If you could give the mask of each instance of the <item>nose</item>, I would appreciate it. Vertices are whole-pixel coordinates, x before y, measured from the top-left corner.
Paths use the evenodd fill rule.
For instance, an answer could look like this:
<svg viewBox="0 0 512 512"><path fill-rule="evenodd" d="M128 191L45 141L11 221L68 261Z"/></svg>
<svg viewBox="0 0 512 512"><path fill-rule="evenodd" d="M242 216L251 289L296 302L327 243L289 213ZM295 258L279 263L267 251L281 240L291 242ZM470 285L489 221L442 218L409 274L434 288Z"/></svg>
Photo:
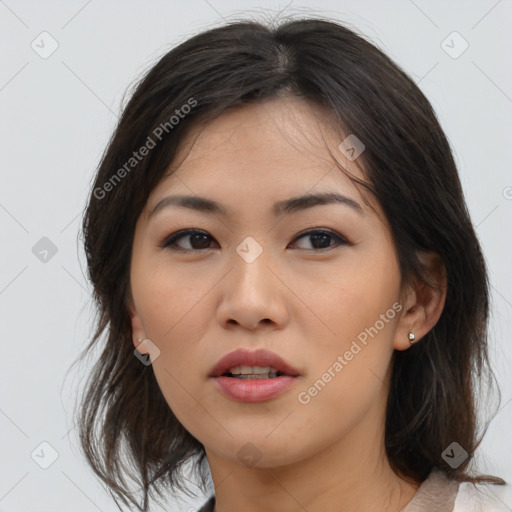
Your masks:
<svg viewBox="0 0 512 512"><path fill-rule="evenodd" d="M260 324L265 325L271 324L273 328L283 328L288 319L288 312L286 298L286 288L277 276L277 272L271 267L272 263L264 252L257 259L251 262L247 262L235 252L234 255L232 268L221 282L219 288L221 295L221 299L217 312L218 322L226 329L238 325L250 330L256 329Z"/></svg>

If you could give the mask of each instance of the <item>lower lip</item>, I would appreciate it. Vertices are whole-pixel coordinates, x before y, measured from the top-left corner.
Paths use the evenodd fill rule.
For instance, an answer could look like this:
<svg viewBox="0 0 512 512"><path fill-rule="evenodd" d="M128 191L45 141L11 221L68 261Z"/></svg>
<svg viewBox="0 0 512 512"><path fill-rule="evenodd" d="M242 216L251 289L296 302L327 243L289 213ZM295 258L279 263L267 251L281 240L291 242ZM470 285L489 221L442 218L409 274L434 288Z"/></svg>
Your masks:
<svg viewBox="0 0 512 512"><path fill-rule="evenodd" d="M213 378L223 394L233 399L244 402L260 402L269 400L281 394L290 388L297 379L297 377L287 376L282 376L264 379L239 379L223 376Z"/></svg>

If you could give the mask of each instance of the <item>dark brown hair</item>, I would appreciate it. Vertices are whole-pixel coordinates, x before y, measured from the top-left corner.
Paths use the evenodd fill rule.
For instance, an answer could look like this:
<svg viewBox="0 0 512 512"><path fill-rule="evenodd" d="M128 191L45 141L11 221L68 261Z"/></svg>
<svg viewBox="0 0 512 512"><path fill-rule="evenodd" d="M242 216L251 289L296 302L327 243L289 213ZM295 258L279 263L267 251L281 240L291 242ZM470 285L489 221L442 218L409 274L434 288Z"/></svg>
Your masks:
<svg viewBox="0 0 512 512"><path fill-rule="evenodd" d="M98 167L82 224L88 272L99 311L95 333L84 354L101 344L102 349L80 403L78 421L81 446L89 463L117 501L147 511L149 497L169 489L187 491L182 465L191 462L204 490L208 479L204 448L177 420L161 393L151 366L145 366L135 357L127 299L130 293L129 272L135 224L150 194L167 171L181 142L192 127L203 125L232 109L289 93L333 114L341 139L352 133L366 144L360 159L366 180L358 182L377 198L391 226L404 283L415 277L426 282L416 251L423 249L439 253L446 267L447 295L443 313L434 328L412 349L394 352L386 421L385 445L390 463L397 474L419 483L435 468L460 481L504 483L499 477L470 475L468 465L483 435L477 413L477 391L486 376L490 385L494 381L487 350L489 296L485 262L467 209L450 146L427 99L413 81L380 50L347 27L328 20L308 18L284 21L276 25L250 21L237 21L195 35L164 55L141 79L124 110ZM469 458L456 469L446 464L441 453L455 440L469 453ZM124 476L135 479L144 499L141 506L134 497ZM156 143L146 156L134 162L132 153L150 142Z"/></svg>

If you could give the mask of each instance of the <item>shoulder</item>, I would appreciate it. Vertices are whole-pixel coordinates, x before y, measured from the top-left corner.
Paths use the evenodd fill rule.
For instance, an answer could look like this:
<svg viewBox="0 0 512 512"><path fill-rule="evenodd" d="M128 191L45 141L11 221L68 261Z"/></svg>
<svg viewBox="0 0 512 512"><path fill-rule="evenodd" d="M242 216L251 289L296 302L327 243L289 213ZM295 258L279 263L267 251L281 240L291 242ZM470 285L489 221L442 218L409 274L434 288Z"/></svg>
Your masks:
<svg viewBox="0 0 512 512"><path fill-rule="evenodd" d="M464 482L459 485L459 489L455 501L453 512L510 512L512 509L512 490L510 485L503 486L495 485L475 484Z"/></svg>

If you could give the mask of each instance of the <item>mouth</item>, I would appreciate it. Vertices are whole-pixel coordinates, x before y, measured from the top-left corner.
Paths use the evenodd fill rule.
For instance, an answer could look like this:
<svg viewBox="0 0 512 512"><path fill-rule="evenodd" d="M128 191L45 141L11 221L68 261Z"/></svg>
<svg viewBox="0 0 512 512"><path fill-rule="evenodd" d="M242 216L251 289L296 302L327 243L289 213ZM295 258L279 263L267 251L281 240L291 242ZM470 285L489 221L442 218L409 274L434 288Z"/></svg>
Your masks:
<svg viewBox="0 0 512 512"><path fill-rule="evenodd" d="M251 351L239 349L228 354L219 360L212 370L210 375L218 390L226 397L235 401L251 403L268 401L276 399L294 386L301 374L298 370L275 353L262 349Z"/></svg>
<svg viewBox="0 0 512 512"><path fill-rule="evenodd" d="M261 349L254 351L250 351L243 349L238 349L221 358L212 369L209 377L226 377L239 380L262 379L272 379L285 376L290 377L296 377L300 376L300 372L278 355L267 350Z"/></svg>

